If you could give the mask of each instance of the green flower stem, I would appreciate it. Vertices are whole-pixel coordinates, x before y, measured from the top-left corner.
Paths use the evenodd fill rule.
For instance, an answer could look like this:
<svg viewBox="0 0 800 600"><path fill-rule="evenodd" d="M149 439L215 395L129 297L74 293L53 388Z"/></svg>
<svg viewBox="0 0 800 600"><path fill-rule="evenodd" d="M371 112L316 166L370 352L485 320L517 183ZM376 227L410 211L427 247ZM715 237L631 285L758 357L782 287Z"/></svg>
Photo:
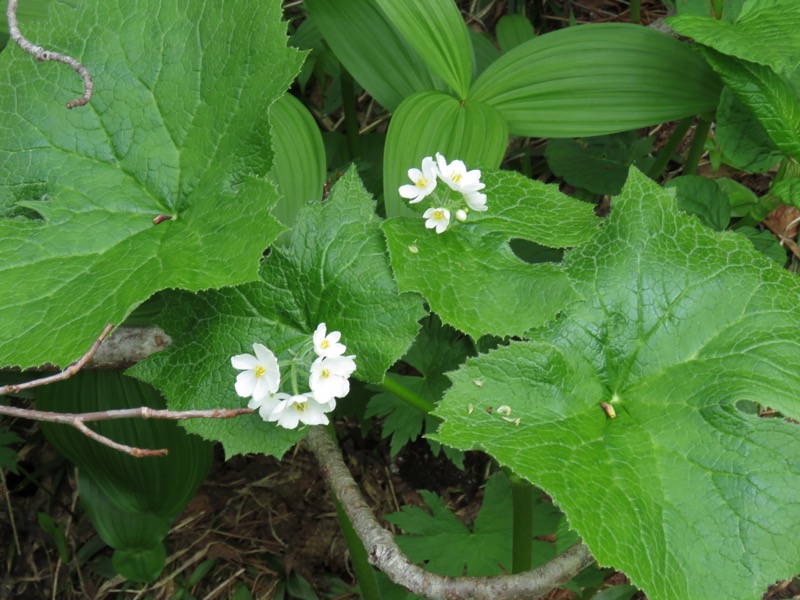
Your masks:
<svg viewBox="0 0 800 600"><path fill-rule="evenodd" d="M704 152L705 144L712 121L700 117L697 123L695 133L685 160L683 171L683 175L693 175L696 173L700 158Z"/></svg>
<svg viewBox="0 0 800 600"><path fill-rule="evenodd" d="M654 179L658 178L665 169L676 149L688 131L694 119L694 115L679 121L674 131L666 143L656 156L655 159L648 172L648 176Z"/></svg>
<svg viewBox="0 0 800 600"><path fill-rule="evenodd" d="M342 69L340 79L342 103L345 120L346 138L350 155L352 160L359 158L361 153L360 149L359 126L357 112L355 88L352 76L346 70Z"/></svg>
<svg viewBox="0 0 800 600"><path fill-rule="evenodd" d="M534 485L518 476L508 469L504 469L511 483L512 490L513 523L512 546L512 574L520 573L530 570L532 566L533 509Z"/></svg>
<svg viewBox="0 0 800 600"><path fill-rule="evenodd" d="M640 0L630 0L630 19L632 23L639 24L640 22L640 17L641 13L640 8Z"/></svg>
<svg viewBox="0 0 800 600"><path fill-rule="evenodd" d="M430 402L418 394L387 376L381 384L384 389L426 414L432 412L435 408L434 404Z"/></svg>
<svg viewBox="0 0 800 600"><path fill-rule="evenodd" d="M360 597L365 600L381 600L381 595L373 569L369 562L367 552L344 509L336 496L332 494L332 498L351 559L360 590ZM338 445L337 439L332 426L328 425L326 429L332 440Z"/></svg>

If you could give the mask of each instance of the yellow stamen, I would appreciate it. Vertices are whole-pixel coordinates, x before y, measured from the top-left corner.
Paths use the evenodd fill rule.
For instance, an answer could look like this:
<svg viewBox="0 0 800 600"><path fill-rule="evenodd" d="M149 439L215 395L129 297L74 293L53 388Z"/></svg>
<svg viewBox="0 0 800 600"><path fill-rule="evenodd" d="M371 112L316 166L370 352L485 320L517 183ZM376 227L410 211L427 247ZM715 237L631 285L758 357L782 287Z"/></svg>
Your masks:
<svg viewBox="0 0 800 600"><path fill-rule="evenodd" d="M456 173L456 174L452 176L452 180L455 184L456 183L460 182L462 175L458 173Z"/></svg>
<svg viewBox="0 0 800 600"><path fill-rule="evenodd" d="M422 176L415 182L415 186L419 188L425 188L428 184L428 179L423 176Z"/></svg>
<svg viewBox="0 0 800 600"><path fill-rule="evenodd" d="M264 375L266 373L266 369L261 365L257 365L254 371L255 377L257 379Z"/></svg>
<svg viewBox="0 0 800 600"><path fill-rule="evenodd" d="M326 339L324 339L320 344L320 346L324 349L325 349L329 348L330 344L330 342Z"/></svg>
<svg viewBox="0 0 800 600"><path fill-rule="evenodd" d="M444 218L444 214L442 210L435 210L433 214L433 218L436 220L441 220Z"/></svg>
<svg viewBox="0 0 800 600"><path fill-rule="evenodd" d="M294 405L296 411L300 413L304 412L305 411L307 407L307 403L306 402L302 402Z"/></svg>
<svg viewBox="0 0 800 600"><path fill-rule="evenodd" d="M323 378L327 379L331 374L329 370L329 369L326 368L322 370L321 375Z"/></svg>

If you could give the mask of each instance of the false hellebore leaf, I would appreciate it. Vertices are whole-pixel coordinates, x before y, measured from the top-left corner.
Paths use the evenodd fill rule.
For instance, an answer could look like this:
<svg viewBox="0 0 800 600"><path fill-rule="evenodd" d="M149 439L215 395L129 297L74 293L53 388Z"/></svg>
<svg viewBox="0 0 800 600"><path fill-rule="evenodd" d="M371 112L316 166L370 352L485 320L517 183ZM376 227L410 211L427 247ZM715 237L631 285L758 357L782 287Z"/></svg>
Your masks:
<svg viewBox="0 0 800 600"><path fill-rule="evenodd" d="M283 362L311 346L314 337L328 339L328 330L341 332L348 353L357 355L358 368L352 375L365 382L380 383L387 369L405 353L413 341L424 313L420 297L399 292L392 276L374 204L352 168L332 189L327 202L308 205L300 211L291 238L285 245L274 246L262 267L259 282L195 295L180 293L169 295L160 323L171 324L172 346L133 368L132 375L153 383L165 394L169 407L175 410L194 408L237 408L245 405L234 389L230 357L252 347L254 340L268 348ZM260 413L229 419L190 420L181 424L190 431L222 442L228 455L257 452L280 456L305 434L303 430L291 430L263 421L262 414L274 415L278 402ZM296 411L300 400L282 397L277 400L286 403L281 412ZM281 364L281 373L286 379L287 367ZM340 355L323 360L347 359ZM330 333L331 347L337 342ZM297 377L309 378L307 371Z"/></svg>
<svg viewBox="0 0 800 600"><path fill-rule="evenodd" d="M273 165L267 108L287 88L302 63L302 53L286 47L286 29L278 3L253 0L182 4L148 0L133 3L90 0L78 3L51 3L49 19L29 24L25 35L78 58L94 76L94 95L89 105L67 110L64 103L81 95L81 80L73 70L58 64L39 64L12 44L0 54L0 223L0 331L0 365L65 364L83 354L107 322L119 323L141 302L162 288L205 289L255 281L260 255L282 229L269 213L278 196L266 177Z"/></svg>
<svg viewBox="0 0 800 600"><path fill-rule="evenodd" d="M756 401L796 420L800 415L800 402L793 390L800 388L800 281L755 251L745 238L734 233L715 233L678 210L673 195L633 169L597 240L567 254L565 270L585 300L570 306L554 324L530 333L529 338L472 359L452 376L454 383L434 414L445 421L435 439L461 449L482 449L551 495L601 563L621 569L653 600L680 598L760 598L770 583L800 572L800 547L787 541L787 533L800 528L800 426L780 418L760 418L743 407ZM513 423L486 408L507 403Z"/></svg>

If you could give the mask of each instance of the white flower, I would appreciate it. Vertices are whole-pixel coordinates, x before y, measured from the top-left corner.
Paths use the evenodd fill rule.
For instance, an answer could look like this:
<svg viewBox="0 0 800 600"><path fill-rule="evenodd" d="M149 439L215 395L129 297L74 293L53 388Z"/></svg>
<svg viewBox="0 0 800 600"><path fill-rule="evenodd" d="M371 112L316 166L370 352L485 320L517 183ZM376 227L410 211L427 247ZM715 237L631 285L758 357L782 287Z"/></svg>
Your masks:
<svg viewBox="0 0 800 600"><path fill-rule="evenodd" d="M337 331L333 331L326 335L326 323L320 323L313 335L314 350L318 356L326 356L330 357L343 355L347 348L340 343L341 333Z"/></svg>
<svg viewBox="0 0 800 600"><path fill-rule="evenodd" d="M440 234L446 230L450 221L450 212L444 208L430 208L422 215L426 219L425 227L429 229L436 228L436 233Z"/></svg>
<svg viewBox="0 0 800 600"><path fill-rule="evenodd" d="M355 355L350 356L320 357L312 363L310 371L309 386L318 402L325 403L337 398L341 398L349 394L349 376L356 370Z"/></svg>
<svg viewBox="0 0 800 600"><path fill-rule="evenodd" d="M486 185L480 182L481 170L475 170L467 171L464 162L460 160L455 160L448 165L446 160L440 153L436 153L436 157L439 177L453 190L465 194L483 189Z"/></svg>
<svg viewBox="0 0 800 600"><path fill-rule="evenodd" d="M260 416L264 421L268 421L272 412L279 403L289 398L289 394L278 392L280 393L270 393L262 398L252 398L248 403L248 407L254 410L258 409Z"/></svg>
<svg viewBox="0 0 800 600"><path fill-rule="evenodd" d="M410 205L419 202L435 190L437 183L437 171L432 157L425 157L422 161L422 170L414 168L409 169L408 174L413 183L400 186L399 191L400 196L409 200Z"/></svg>
<svg viewBox="0 0 800 600"><path fill-rule="evenodd" d="M464 209L460 209L456 211L456 215L455 215L457 220L462 223L466 222L468 215L467 211L463 210Z"/></svg>
<svg viewBox="0 0 800 600"><path fill-rule="evenodd" d="M472 191L463 193L464 200L470 208L470 209L481 212L487 210L486 202L487 198L486 195L478 191Z"/></svg>
<svg viewBox="0 0 800 600"><path fill-rule="evenodd" d="M300 394L291 396L285 394L286 398L279 402L271 412L266 421L275 422L280 426L289 429L294 429L301 423L312 425L323 425L328 424L329 420L325 413L326 405L318 402L312 394Z"/></svg>
<svg viewBox="0 0 800 600"><path fill-rule="evenodd" d="M262 344L256 343L252 345L256 356L245 354L236 355L231 358L231 363L234 368L244 371L236 377L235 390L240 397L252 397L256 400L261 400L269 394L273 394L278 391L280 380L280 373L277 359L273 353Z"/></svg>

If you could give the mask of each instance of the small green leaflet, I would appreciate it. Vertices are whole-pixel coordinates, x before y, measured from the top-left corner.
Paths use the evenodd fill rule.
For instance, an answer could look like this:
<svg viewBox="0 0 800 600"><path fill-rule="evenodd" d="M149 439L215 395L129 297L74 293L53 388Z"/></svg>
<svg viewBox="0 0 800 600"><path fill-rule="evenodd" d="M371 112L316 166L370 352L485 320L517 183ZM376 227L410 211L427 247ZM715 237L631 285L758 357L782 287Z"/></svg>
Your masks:
<svg viewBox="0 0 800 600"><path fill-rule="evenodd" d="M180 293L168 298L160 323L174 339L172 347L133 368L131 374L153 384L163 392L172 410L199 408L236 408L246 406L247 400L236 395L233 385L238 372L231 367L230 359L234 354L251 353L253 342L263 343L281 359L288 359L292 351L304 350L319 322L326 322L329 331L340 330L348 354L356 354L357 371L353 376L368 383L381 383L387 369L407 352L417 333L419 320L425 314L419 296L399 293L392 277L373 201L361 184L353 168L333 187L328 202L308 205L300 211L290 241L284 246L276 246L262 265L260 282L195 295ZM254 452L280 456L306 434L304 429L285 430L253 414L231 419L212 419L183 422L186 429L208 439L221 441L228 455ZM283 381L288 381L288 368L282 370ZM298 374L304 387L308 374Z"/></svg>
<svg viewBox="0 0 800 600"><path fill-rule="evenodd" d="M601 564L621 569L654 600L681 598L760 598L770 583L800 572L800 549L786 542L786 533L800 527L800 428L782 419L762 419L736 407L740 400L766 404L797 420L800 404L792 391L800 387L800 281L758 253L739 234L713 232L677 209L674 195L633 169L597 240L567 254L565 270L584 300L568 308L556 323L531 333L528 341L518 341L473 359L452 375L453 385L434 413L445 421L435 439L463 450L482 449L551 495ZM485 409L501 403L510 406L512 423ZM613 404L618 417L609 419L599 403Z"/></svg>
<svg viewBox="0 0 800 600"><path fill-rule="evenodd" d="M48 362L64 365L84 353L109 321L118 325L137 305L162 288L182 288L195 291L256 280L259 255L282 230L270 213L278 195L266 177L272 165L268 108L286 89L302 63L302 54L288 47L280 3L252 0L182 3L164 0L134 2L89 0L78 3L51 3L48 20L35 21L25 28L26 36L42 45L73 54L92 74L96 90L90 104L67 111L64 103L81 95L82 82L75 72L60 63L38 63L12 44L0 54L0 219L0 286L5 292L0 308L0 364L26 367ZM162 215L172 218L154 225Z"/></svg>

